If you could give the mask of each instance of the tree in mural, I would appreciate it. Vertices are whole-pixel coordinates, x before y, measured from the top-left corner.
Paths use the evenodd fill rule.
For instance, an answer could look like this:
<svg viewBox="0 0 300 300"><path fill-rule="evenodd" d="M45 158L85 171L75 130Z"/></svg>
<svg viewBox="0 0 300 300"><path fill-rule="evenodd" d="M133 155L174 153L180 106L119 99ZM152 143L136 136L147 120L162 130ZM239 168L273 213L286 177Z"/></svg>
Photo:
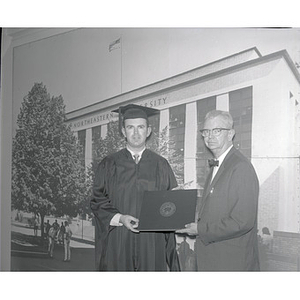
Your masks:
<svg viewBox="0 0 300 300"><path fill-rule="evenodd" d="M184 162L181 154L175 147L175 141L169 137L168 132L168 128L167 126L160 132L153 132L153 136L148 144L148 148L154 151L162 156L167 159L171 166L177 180L179 187L183 188L185 185L183 181L183 166Z"/></svg>
<svg viewBox="0 0 300 300"><path fill-rule="evenodd" d="M95 136L93 139L93 153L94 161L96 164L100 162L105 157L110 154L118 151L125 147L126 143L125 144L125 139L120 135L119 130L119 122L117 121L110 121L107 128L107 133L104 139L99 136Z"/></svg>
<svg viewBox="0 0 300 300"><path fill-rule="evenodd" d="M17 121L17 128L15 136L13 140L12 161L12 209L16 209L33 213L41 218L41 231L43 236L44 217L47 215L53 215L57 217L65 215L74 216L83 212L85 199L90 183L86 178L85 170L80 161L80 155L81 149L69 126L65 123L65 108L62 96L56 97L50 97L45 86L41 83L35 83L33 87L26 97L24 97Z"/></svg>

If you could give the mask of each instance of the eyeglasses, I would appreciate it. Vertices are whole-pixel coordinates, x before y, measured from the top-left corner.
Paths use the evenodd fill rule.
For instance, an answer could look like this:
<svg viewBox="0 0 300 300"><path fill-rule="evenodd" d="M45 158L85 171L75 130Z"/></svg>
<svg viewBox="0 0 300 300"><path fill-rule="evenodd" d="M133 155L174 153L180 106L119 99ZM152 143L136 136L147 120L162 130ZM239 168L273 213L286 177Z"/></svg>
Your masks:
<svg viewBox="0 0 300 300"><path fill-rule="evenodd" d="M204 129L200 130L201 133L203 137L208 137L210 134L211 131L211 134L215 136L219 136L223 130L227 130L228 131L232 129L224 128L215 128L211 130L209 129Z"/></svg>

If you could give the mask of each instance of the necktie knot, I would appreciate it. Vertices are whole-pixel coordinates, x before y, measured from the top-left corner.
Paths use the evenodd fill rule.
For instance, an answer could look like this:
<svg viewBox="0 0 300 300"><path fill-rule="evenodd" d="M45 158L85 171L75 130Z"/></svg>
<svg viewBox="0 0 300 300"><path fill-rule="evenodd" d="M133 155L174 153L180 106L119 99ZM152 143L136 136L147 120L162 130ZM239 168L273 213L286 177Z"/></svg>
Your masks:
<svg viewBox="0 0 300 300"><path fill-rule="evenodd" d="M134 154L133 157L136 164L138 164L139 160L139 155L138 154Z"/></svg>
<svg viewBox="0 0 300 300"><path fill-rule="evenodd" d="M214 159L210 159L208 160L209 166L210 167L220 166L219 165L219 161Z"/></svg>

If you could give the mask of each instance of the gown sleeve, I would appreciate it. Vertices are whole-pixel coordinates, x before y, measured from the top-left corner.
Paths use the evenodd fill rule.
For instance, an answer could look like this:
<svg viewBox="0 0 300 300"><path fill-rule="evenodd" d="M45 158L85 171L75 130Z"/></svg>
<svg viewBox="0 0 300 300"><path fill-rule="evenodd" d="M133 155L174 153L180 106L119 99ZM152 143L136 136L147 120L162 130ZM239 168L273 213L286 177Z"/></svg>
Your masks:
<svg viewBox="0 0 300 300"><path fill-rule="evenodd" d="M93 188L93 195L90 204L91 209L96 218L100 223L100 229L105 232L109 227L110 222L114 215L120 211L112 205L111 200L108 195L109 186L114 179L115 165L113 161L109 161L109 159L104 159L98 166L97 170L95 174L95 178Z"/></svg>
<svg viewBox="0 0 300 300"><path fill-rule="evenodd" d="M108 233L115 227L110 226L110 222L113 216L120 212L112 205L111 200L108 195L109 185L113 179L113 175L115 170L115 165L107 159L104 159L98 166L95 176L94 184L93 189L93 195L90 201L90 207L95 217L95 266L96 270L101 270L103 267L103 257L102 253L106 252Z"/></svg>

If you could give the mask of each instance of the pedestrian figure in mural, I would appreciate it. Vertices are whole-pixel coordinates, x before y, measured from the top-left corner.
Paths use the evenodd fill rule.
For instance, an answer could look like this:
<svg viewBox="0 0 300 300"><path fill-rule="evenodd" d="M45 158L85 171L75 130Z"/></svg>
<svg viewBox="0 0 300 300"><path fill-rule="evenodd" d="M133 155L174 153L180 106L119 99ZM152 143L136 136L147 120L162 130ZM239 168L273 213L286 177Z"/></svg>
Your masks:
<svg viewBox="0 0 300 300"><path fill-rule="evenodd" d="M173 271L179 270L179 261L176 249L175 233L147 232L139 232L137 228L139 223L138 217L140 212L143 191L168 190L175 188L177 184L173 171L166 159L146 148L146 141L151 133L151 128L148 123L148 117L158 112L157 110L135 105L128 105L118 110L120 131L127 143L126 148L103 159L98 166L95 177L91 207L95 217L96 226L95 243L96 265L97 270L105 271L165 271L169 269Z"/></svg>
<svg viewBox="0 0 300 300"><path fill-rule="evenodd" d="M269 268L269 264L268 257L269 255L272 251L273 243L273 239L268 228L269 227L263 227L262 230L262 234L259 240L259 245L260 263L261 271L270 271Z"/></svg>
<svg viewBox="0 0 300 300"><path fill-rule="evenodd" d="M185 236L184 235L183 240L179 245L178 251L180 263L181 271L196 271L195 266L196 265L194 252L190 247L190 246L186 240L188 238Z"/></svg>
<svg viewBox="0 0 300 300"><path fill-rule="evenodd" d="M215 110L208 113L205 118L201 132L206 146L212 152L214 159L211 163L211 169L205 183L202 200L198 214L198 222L187 224L185 229L180 230L177 232L196 236L196 246L195 244L198 271L259 271L257 231L257 218L259 183L256 173L252 165L247 158L242 155L233 145L233 140L235 133L233 126L233 120L231 116L228 112Z"/></svg>
<svg viewBox="0 0 300 300"><path fill-rule="evenodd" d="M64 244L64 239L65 227L62 221L61 224L58 235L58 240L59 244Z"/></svg>
<svg viewBox="0 0 300 300"><path fill-rule="evenodd" d="M65 225L64 240L64 261L66 262L70 262L71 258L71 252L70 243L72 235L72 230L70 228L68 221L65 221Z"/></svg>
<svg viewBox="0 0 300 300"><path fill-rule="evenodd" d="M272 235L271 235L268 227L263 227L262 230L262 237L261 235L263 245L265 246L268 252L271 252L272 250L272 246L273 240Z"/></svg>
<svg viewBox="0 0 300 300"><path fill-rule="evenodd" d="M56 229L54 230L58 231L60 227L56 219L55 222L51 225Z"/></svg>
<svg viewBox="0 0 300 300"><path fill-rule="evenodd" d="M35 216L33 224L34 228L34 236L36 237L37 236L38 228L38 221L36 217Z"/></svg>
<svg viewBox="0 0 300 300"><path fill-rule="evenodd" d="M45 229L45 237L48 238L50 227L51 229L51 226L49 222L49 220L46 221L48 222L46 222L44 227Z"/></svg>
<svg viewBox="0 0 300 300"><path fill-rule="evenodd" d="M58 230L56 226L51 226L48 233L48 253L51 258L53 258L54 250L55 243L57 239Z"/></svg>

